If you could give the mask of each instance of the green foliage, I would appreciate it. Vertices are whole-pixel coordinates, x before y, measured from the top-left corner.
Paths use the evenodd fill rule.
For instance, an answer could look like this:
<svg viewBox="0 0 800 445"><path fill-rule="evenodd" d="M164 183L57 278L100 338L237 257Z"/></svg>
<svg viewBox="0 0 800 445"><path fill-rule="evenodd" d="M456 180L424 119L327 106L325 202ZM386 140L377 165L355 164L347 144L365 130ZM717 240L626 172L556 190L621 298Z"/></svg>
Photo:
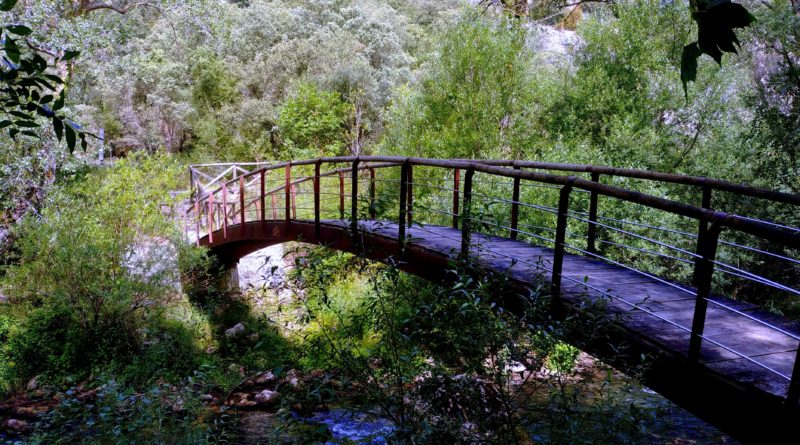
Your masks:
<svg viewBox="0 0 800 445"><path fill-rule="evenodd" d="M110 170L94 172L83 180L64 186L63 190L52 197L40 220L28 222L19 243L19 265L8 269L9 296L19 323L8 339L8 358L19 364L14 370L15 381L24 380L43 372L55 381L84 377L97 368L109 366L126 366L138 353L147 359L148 371L157 372L162 365L179 371L191 368L193 358L185 356L194 349L186 331L161 317L162 300L173 294L176 277L169 266L174 252L168 241L174 229L164 218L160 204L169 202L163 191L176 188L178 165L164 157L139 158L121 162ZM172 354L176 360L158 362L154 357L162 352ZM141 376L145 381L153 375Z"/></svg>
<svg viewBox="0 0 800 445"><path fill-rule="evenodd" d="M531 135L526 115L531 99L530 71L532 58L525 45L526 31L520 23L502 20L495 23L477 14L468 14L443 35L431 69L422 81L419 90L399 97L390 113L390 130L384 143L386 150L435 157L471 158L520 157Z"/></svg>
<svg viewBox="0 0 800 445"><path fill-rule="evenodd" d="M278 118L277 122L287 150L287 157L295 159L302 159L323 156L337 156L346 154L346 150L349 132L348 125L352 119L353 111L353 106L343 101L340 95L335 92L320 91L313 83L303 83L298 86L297 91L288 98L278 111Z"/></svg>
<svg viewBox="0 0 800 445"><path fill-rule="evenodd" d="M48 413L38 425L28 443L35 444L107 444L188 444L227 443L233 436L233 418L224 412L215 419L202 405L199 393L192 388L203 383L203 375L199 374L186 382L179 388L166 384L149 387L144 392L136 393L112 380L105 381L99 388L93 400L89 401L82 399L75 389L68 390L56 409Z"/></svg>
<svg viewBox="0 0 800 445"><path fill-rule="evenodd" d="M192 89L191 94L194 106L201 111L219 108L223 105L231 103L238 98L236 88L237 80L231 76L229 71L222 61L209 52L200 50L192 57L194 64L191 70Z"/></svg>

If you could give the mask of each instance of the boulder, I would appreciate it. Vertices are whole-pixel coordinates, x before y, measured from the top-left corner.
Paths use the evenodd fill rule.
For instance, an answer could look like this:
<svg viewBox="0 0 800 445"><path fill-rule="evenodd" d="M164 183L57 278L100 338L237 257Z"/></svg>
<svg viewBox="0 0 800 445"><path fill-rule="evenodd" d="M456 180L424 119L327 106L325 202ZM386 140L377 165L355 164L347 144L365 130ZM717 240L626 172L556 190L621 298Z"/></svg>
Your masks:
<svg viewBox="0 0 800 445"><path fill-rule="evenodd" d="M225 333L226 338L235 338L241 335L245 332L246 328L245 327L242 323L237 323L236 325L231 328L226 330Z"/></svg>
<svg viewBox="0 0 800 445"><path fill-rule="evenodd" d="M280 393L266 389L256 394L254 399L258 403L262 405L269 406L274 405L280 398Z"/></svg>

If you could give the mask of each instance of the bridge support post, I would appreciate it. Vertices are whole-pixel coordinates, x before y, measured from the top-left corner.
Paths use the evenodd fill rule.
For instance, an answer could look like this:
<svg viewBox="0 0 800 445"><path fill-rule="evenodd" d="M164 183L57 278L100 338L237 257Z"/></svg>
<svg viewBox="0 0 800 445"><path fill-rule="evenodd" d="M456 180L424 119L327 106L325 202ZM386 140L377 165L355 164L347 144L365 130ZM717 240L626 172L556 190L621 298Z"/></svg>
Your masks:
<svg viewBox="0 0 800 445"><path fill-rule="evenodd" d="M707 231L697 252L700 257L696 262L694 278L697 282L697 286L696 297L688 355L690 361L695 362L699 361L702 344L702 337L704 330L705 321L708 304L708 297L710 296L712 279L714 268L714 262L716 255L719 237L722 227L716 220Z"/></svg>
<svg viewBox="0 0 800 445"><path fill-rule="evenodd" d="M563 263L565 248L565 240L567 225L567 219L569 207L570 194L576 178L571 176L562 188L560 192L559 203L557 218L556 236L555 241L551 283L551 293L554 300L559 299L561 295L561 288Z"/></svg>
<svg viewBox="0 0 800 445"><path fill-rule="evenodd" d="M471 204L472 198L472 189L474 170L471 168L467 170L464 181L464 194L462 227L461 251L460 256L462 260L468 260L469 252L471 241L471 223L470 223L472 208Z"/></svg>
<svg viewBox="0 0 800 445"><path fill-rule="evenodd" d="M510 229L510 239L515 240L518 238L518 222L519 210L520 188L520 181L521 181L519 177L515 177L513 181L512 200L511 206ZM521 169L515 165L514 170L519 170Z"/></svg>
<svg viewBox="0 0 800 445"><path fill-rule="evenodd" d="M590 193L589 213L588 217L589 223L587 230L587 251L591 253L597 253L596 244L597 223L598 201L598 195L597 191L593 190ZM591 176L591 181L599 183L600 178L600 174L592 171Z"/></svg>
<svg viewBox="0 0 800 445"><path fill-rule="evenodd" d="M400 179L400 199L398 225L398 240L401 253L405 248L406 227L407 198L408 184L408 172L410 168L410 164L407 159L401 166Z"/></svg>

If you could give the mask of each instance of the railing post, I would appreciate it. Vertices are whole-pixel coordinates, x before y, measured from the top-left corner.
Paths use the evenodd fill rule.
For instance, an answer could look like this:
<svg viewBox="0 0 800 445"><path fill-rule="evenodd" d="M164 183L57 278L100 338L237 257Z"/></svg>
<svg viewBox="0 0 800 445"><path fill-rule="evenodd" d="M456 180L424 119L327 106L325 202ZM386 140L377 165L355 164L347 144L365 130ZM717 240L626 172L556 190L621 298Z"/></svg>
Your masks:
<svg viewBox="0 0 800 445"><path fill-rule="evenodd" d="M315 164L314 181L314 215L315 233L315 237L318 241L321 235L320 210L320 191L321 187L320 183L321 167L321 161L317 160Z"/></svg>
<svg viewBox="0 0 800 445"><path fill-rule="evenodd" d="M462 260L467 260L469 255L469 250L471 242L471 225L470 221L472 209L471 203L472 199L472 189L474 170L471 168L467 170L464 181L463 206L463 215L461 223L462 225L461 250L460 256Z"/></svg>
<svg viewBox="0 0 800 445"><path fill-rule="evenodd" d="M199 203L196 199L194 203L194 208L196 228L196 245L199 246L200 234L200 223L202 216L200 212L200 208Z"/></svg>
<svg viewBox="0 0 800 445"><path fill-rule="evenodd" d="M591 253L597 253L596 244L597 224L598 200L598 193L594 190L590 190L589 215L588 214L589 223L587 230L587 251ZM592 171L591 176L591 180L596 183L599 183L600 178L600 174Z"/></svg>
<svg viewBox="0 0 800 445"><path fill-rule="evenodd" d="M708 222L704 220L700 220L699 223L696 249L697 253L701 251L701 246L705 243L705 239L708 234ZM712 210L711 207L712 189L708 186L704 184L702 192L702 199L701 206L705 209ZM693 278L693 283L696 287L700 287L700 281L697 275L699 258L695 258L695 275Z"/></svg>
<svg viewBox="0 0 800 445"><path fill-rule="evenodd" d="M515 240L518 238L518 224L519 210L520 188L520 181L521 181L519 177L515 177L513 181L512 200L511 207L510 232L510 239ZM514 170L520 170L520 168L515 165Z"/></svg>
<svg viewBox="0 0 800 445"><path fill-rule="evenodd" d="M265 172L263 169L260 173L260 199L261 209L260 216L262 223L266 221L265 198Z"/></svg>
<svg viewBox="0 0 800 445"><path fill-rule="evenodd" d="M718 221L724 218L724 214L714 217L714 222L707 230L702 242L698 247L697 254L701 257L696 260L694 274L697 284L696 299L688 355L690 362L698 362L701 350L706 314L711 287L719 236L722 228Z"/></svg>
<svg viewBox="0 0 800 445"><path fill-rule="evenodd" d="M407 216L407 223L408 227L412 227L413 215L413 203L414 199L413 190L413 167L410 163L407 171L408 176L407 195L408 193L407 202L407 209L408 207Z"/></svg>
<svg viewBox="0 0 800 445"><path fill-rule="evenodd" d="M213 245L214 219L213 215L214 211L214 201L213 196L214 196L213 192L208 195L207 207L208 205L208 231L209 243Z"/></svg>
<svg viewBox="0 0 800 445"><path fill-rule="evenodd" d="M456 168L454 171L453 201L452 222L452 226L454 229L458 229L459 211L459 203L460 173L460 169Z"/></svg>
<svg viewBox="0 0 800 445"><path fill-rule="evenodd" d="M223 183L222 188L222 195L223 217L223 237L227 240L228 219L227 196L227 183Z"/></svg>
<svg viewBox="0 0 800 445"><path fill-rule="evenodd" d="M353 242L357 244L358 236L358 176L360 159L356 158L353 162L352 166L351 179L352 183L351 190L351 231L353 238Z"/></svg>
<svg viewBox="0 0 800 445"><path fill-rule="evenodd" d="M285 219L287 234L290 225L291 219L291 163L288 163L285 168L285 184L284 188L285 200Z"/></svg>
<svg viewBox="0 0 800 445"><path fill-rule="evenodd" d="M400 250L403 251L405 246L406 228L407 209L406 207L407 201L408 182L407 184L408 176L408 171L410 168L410 164L407 159L401 166L400 179L400 198L398 224L398 239Z"/></svg>
<svg viewBox="0 0 800 445"><path fill-rule="evenodd" d="M789 388L787 394L787 404L792 407L797 406L798 402L800 399L800 345L796 354Z"/></svg>
<svg viewBox="0 0 800 445"><path fill-rule="evenodd" d="M242 233L245 230L244 225L246 221L245 204L245 196L244 177L240 175L239 179L240 203L240 223L242 226Z"/></svg>
<svg viewBox="0 0 800 445"><path fill-rule="evenodd" d="M339 204L340 220L344 220L344 174L343 170L338 172L339 180L339 193L340 197Z"/></svg>
<svg viewBox="0 0 800 445"><path fill-rule="evenodd" d="M374 168L369 168L370 181L369 190L369 215L370 219L375 220L377 216L375 207L376 189L376 176Z"/></svg>
<svg viewBox="0 0 800 445"><path fill-rule="evenodd" d="M556 236L555 241L551 283L553 302L561 297L561 288L563 264L565 249L565 243L567 224L567 219L569 208L570 194L576 177L569 176L567 184L562 187L560 192L557 219Z"/></svg>

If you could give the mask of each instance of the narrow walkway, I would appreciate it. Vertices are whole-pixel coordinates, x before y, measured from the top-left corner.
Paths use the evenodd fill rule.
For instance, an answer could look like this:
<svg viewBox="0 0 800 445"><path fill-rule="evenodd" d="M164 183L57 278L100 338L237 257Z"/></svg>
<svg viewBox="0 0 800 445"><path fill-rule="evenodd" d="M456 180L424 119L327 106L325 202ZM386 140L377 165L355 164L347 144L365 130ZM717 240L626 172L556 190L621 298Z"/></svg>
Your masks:
<svg viewBox="0 0 800 445"><path fill-rule="evenodd" d="M576 304L588 297L594 300L603 299L610 314L631 333L658 343L664 350L687 356L695 298L683 289L691 289L615 265L577 255L566 254L563 267L562 297ZM709 306L700 362L711 370L779 397L786 395L799 342L791 336L769 328L749 317L764 319L791 334L800 335L796 325L773 315L761 312L755 306L716 296L714 301L743 313L732 312L713 303ZM470 251L479 264L489 270L506 273L519 282L534 283L549 279L552 271L553 250L519 241L473 233ZM461 247L461 231L453 228L416 224L406 232L410 245L456 259ZM358 226L368 233L396 239L399 227L394 223L379 221L361 221ZM325 225L336 225L348 230L349 222L325 221ZM745 354L751 361L733 354L726 347ZM783 378L764 367L783 374Z"/></svg>

